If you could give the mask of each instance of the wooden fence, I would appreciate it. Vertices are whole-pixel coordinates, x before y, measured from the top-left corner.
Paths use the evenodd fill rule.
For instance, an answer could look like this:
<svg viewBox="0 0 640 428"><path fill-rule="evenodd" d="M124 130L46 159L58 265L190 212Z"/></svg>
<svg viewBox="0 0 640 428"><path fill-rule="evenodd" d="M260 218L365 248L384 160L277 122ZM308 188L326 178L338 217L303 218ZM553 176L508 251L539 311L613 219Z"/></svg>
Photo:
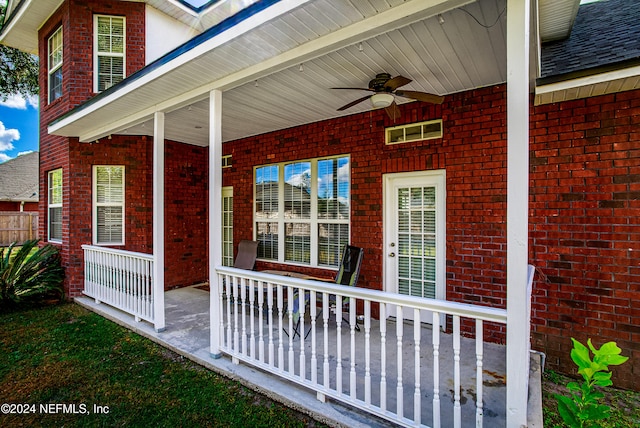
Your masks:
<svg viewBox="0 0 640 428"><path fill-rule="evenodd" d="M35 239L39 237L38 232L38 212L0 212L0 246L7 246L13 242L22 243L30 239Z"/></svg>

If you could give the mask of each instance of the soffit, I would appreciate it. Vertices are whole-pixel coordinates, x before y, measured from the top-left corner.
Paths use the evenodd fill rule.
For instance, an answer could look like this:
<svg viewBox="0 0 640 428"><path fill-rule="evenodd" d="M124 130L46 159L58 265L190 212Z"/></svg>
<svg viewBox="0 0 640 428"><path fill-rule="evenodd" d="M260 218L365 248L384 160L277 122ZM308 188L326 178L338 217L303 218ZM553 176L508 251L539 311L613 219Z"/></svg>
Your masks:
<svg viewBox="0 0 640 428"><path fill-rule="evenodd" d="M41 26L59 7L63 2L63 0L21 0L13 0L8 3L7 8L8 13L5 18L6 22L0 35L0 41L4 44L18 49L22 51L34 54L38 54L38 30Z"/></svg>
<svg viewBox="0 0 640 428"><path fill-rule="evenodd" d="M580 0L539 0L538 4L539 18L539 28L540 38L542 42L546 42L565 38L569 36L572 27L580 5Z"/></svg>
<svg viewBox="0 0 640 428"><path fill-rule="evenodd" d="M352 1L314 0L181 63L134 89L123 88L97 107L78 112L50 127L50 131L91 141L111 133L151 134L154 109L166 111L165 138L208 146L208 92L216 88L223 90L223 140L227 141L311 122L369 110L371 104L364 102L343 112L336 112L337 108L363 96L367 92L330 90L331 87L366 87L369 80L381 71L414 79L402 89L445 95L479 87L506 82L506 0L455 1L397 0L388 1L368 0ZM385 13L396 13L400 17L389 23L384 20Z"/></svg>

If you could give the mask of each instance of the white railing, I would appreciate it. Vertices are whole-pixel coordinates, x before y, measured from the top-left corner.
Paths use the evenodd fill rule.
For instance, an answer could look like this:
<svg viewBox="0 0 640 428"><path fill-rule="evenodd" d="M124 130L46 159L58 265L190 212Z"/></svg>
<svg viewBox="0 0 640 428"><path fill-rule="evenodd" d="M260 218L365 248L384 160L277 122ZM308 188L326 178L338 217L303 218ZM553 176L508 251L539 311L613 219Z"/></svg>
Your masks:
<svg viewBox="0 0 640 428"><path fill-rule="evenodd" d="M137 321L144 320L154 323L153 296L153 255L86 245L83 245L84 255L84 294L95 299L97 303L105 303L133 315Z"/></svg>
<svg viewBox="0 0 640 428"><path fill-rule="evenodd" d="M486 322L497 323L500 329L506 322L506 310L431 299L422 299L374 290L344 286L224 267L216 268L219 287L217 294L212 287L212 346L219 342L219 351L228 354L236 363L242 361L316 391L320 400L330 397L404 426L482 426L484 418L484 383L491 368L485 368L483 333ZM444 363L452 365L453 379L441 379L441 367ZM474 345L461 344L461 336L475 336ZM468 400L465 394L471 391L475 406L461 405ZM501 404L507 400L502 387ZM453 334L442 334L444 327Z"/></svg>

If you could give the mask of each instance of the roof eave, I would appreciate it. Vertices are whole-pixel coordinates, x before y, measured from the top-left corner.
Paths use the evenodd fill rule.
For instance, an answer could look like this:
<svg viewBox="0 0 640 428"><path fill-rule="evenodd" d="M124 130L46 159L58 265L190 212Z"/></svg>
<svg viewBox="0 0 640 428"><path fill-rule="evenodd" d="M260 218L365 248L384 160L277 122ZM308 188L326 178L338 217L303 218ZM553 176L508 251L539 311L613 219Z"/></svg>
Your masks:
<svg viewBox="0 0 640 428"><path fill-rule="evenodd" d="M589 96L602 95L632 90L640 89L640 58L634 59L580 71L541 78L537 80L535 94L535 105L539 105L584 98Z"/></svg>
<svg viewBox="0 0 640 428"><path fill-rule="evenodd" d="M23 0L14 7L9 16L5 17L5 21L0 34L0 42L5 45L33 54L38 54L38 31L40 28L62 4L64 0L27 0Z"/></svg>

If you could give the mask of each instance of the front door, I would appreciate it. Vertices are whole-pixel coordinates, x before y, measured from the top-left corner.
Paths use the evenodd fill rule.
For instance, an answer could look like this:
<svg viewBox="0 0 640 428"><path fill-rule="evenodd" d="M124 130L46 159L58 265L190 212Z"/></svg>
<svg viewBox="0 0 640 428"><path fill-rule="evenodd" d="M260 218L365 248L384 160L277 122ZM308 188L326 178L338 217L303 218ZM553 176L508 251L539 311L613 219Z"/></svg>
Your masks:
<svg viewBox="0 0 640 428"><path fill-rule="evenodd" d="M445 170L390 174L386 175L384 181L384 202L385 206L384 235L384 274L386 291L419 297L445 299ZM423 310L420 321L431 323L432 314ZM414 319L413 310L405 310L402 315L406 319ZM387 307L387 314L393 317L396 313L396 307Z"/></svg>

